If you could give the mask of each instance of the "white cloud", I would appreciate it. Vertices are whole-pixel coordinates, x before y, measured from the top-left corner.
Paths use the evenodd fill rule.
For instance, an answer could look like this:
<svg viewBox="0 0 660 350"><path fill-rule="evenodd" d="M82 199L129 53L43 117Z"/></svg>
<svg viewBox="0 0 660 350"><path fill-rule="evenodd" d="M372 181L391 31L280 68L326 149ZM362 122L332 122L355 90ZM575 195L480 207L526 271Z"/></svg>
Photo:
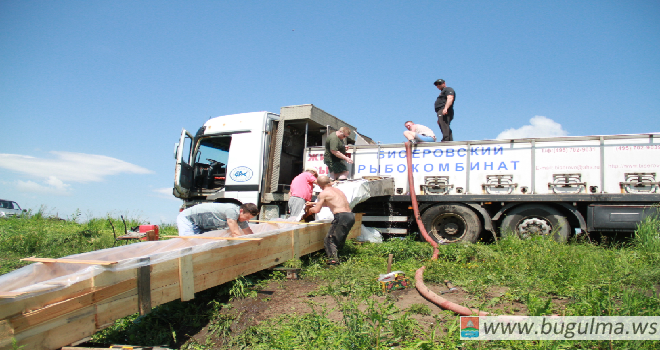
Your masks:
<svg viewBox="0 0 660 350"><path fill-rule="evenodd" d="M510 139L525 138L548 137L567 136L568 132L562 129L562 125L544 116L536 116L530 119L530 125L525 125L517 129L513 128L505 130L498 135L495 139Z"/></svg>
<svg viewBox="0 0 660 350"><path fill-rule="evenodd" d="M17 180L17 189L24 192L29 192L41 194L66 195L71 195L70 190L69 192L70 185L64 183L60 180L53 176L50 176L44 183L43 185L32 181L25 181Z"/></svg>
<svg viewBox="0 0 660 350"><path fill-rule="evenodd" d="M48 185L54 188L66 186L63 182L98 182L103 181L104 177L123 173L142 174L154 173L147 169L115 158L99 155L79 153L51 151L51 154L55 155L57 159L46 159L14 154L0 154L0 167L17 172L45 179Z"/></svg>
<svg viewBox="0 0 660 350"><path fill-rule="evenodd" d="M177 198L173 195L173 188L171 187L165 187L167 188L162 188L152 189L152 192L155 193L155 197L167 199L175 201L181 201L181 199Z"/></svg>

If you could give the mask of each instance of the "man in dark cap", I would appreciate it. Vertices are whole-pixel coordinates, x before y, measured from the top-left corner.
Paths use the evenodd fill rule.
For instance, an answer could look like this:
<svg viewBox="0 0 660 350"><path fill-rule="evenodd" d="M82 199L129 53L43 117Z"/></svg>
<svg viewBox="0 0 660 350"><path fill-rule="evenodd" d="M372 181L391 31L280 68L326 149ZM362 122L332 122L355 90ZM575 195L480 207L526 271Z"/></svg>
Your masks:
<svg viewBox="0 0 660 350"><path fill-rule="evenodd" d="M450 127L450 124L454 116L454 112L455 92L453 88L447 87L445 82L443 79L439 79L434 82L434 84L441 92L435 102L435 111L438 118L437 122L442 132L443 137L441 141L453 141L452 131Z"/></svg>

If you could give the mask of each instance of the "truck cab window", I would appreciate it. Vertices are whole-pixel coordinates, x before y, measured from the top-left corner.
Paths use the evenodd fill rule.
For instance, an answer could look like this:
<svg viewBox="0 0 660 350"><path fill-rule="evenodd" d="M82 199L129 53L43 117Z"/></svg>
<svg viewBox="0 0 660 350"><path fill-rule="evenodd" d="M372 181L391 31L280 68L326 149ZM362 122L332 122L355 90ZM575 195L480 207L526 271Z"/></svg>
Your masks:
<svg viewBox="0 0 660 350"><path fill-rule="evenodd" d="M224 187L226 172L226 164L228 160L229 150L231 142L231 136L223 136L219 137L209 137L200 140L195 156L195 163L194 168L195 177L194 181L196 186L203 189L215 189Z"/></svg>

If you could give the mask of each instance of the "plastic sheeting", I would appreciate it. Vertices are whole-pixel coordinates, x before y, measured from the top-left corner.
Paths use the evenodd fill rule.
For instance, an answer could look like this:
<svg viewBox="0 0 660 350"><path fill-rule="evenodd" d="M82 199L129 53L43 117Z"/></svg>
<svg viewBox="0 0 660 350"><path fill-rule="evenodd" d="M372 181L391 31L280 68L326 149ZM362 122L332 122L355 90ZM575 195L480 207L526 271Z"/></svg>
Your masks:
<svg viewBox="0 0 660 350"><path fill-rule="evenodd" d="M34 263L4 275L0 276L0 294L21 293L13 298L0 298L0 305L21 299L64 288L93 277L105 271L119 271L131 269L179 258L185 255L198 253L225 246L239 245L248 241L233 240L180 239L174 239L142 242L85 253L67 256L61 259L94 260L112 262L118 262L112 265L96 265L61 263ZM265 237L278 234L282 232L304 227L296 222L291 220L278 219L278 221L292 221L292 224L249 224L254 234L246 237L252 238ZM228 230L208 231L200 236L209 237L230 237Z"/></svg>
<svg viewBox="0 0 660 350"><path fill-rule="evenodd" d="M333 187L340 189L346 196L350 207L352 209L358 204L366 200L371 197L369 187L365 185L370 181L367 180L359 179L357 180L348 180L334 183ZM318 220L333 220L334 216L329 208L323 207L320 212L316 214L315 219ZM315 185L315 190L321 191L319 187Z"/></svg>
<svg viewBox="0 0 660 350"><path fill-rule="evenodd" d="M357 241L362 242L381 243L383 242L383 238L381 233L376 229L371 227L367 227L363 225L361 227L361 234L356 239Z"/></svg>

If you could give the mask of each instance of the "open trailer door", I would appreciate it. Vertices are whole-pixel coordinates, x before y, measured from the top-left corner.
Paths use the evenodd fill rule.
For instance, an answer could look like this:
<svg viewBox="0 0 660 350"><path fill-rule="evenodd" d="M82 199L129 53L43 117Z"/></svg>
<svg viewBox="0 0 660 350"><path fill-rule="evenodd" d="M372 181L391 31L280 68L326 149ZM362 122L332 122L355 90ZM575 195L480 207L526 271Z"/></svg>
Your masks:
<svg viewBox="0 0 660 350"><path fill-rule="evenodd" d="M175 154L174 154L176 161L175 178L173 191L173 195L178 198L184 199L189 197L193 182L193 169L190 163L193 137L187 130L183 129L182 130L179 142L175 144Z"/></svg>

